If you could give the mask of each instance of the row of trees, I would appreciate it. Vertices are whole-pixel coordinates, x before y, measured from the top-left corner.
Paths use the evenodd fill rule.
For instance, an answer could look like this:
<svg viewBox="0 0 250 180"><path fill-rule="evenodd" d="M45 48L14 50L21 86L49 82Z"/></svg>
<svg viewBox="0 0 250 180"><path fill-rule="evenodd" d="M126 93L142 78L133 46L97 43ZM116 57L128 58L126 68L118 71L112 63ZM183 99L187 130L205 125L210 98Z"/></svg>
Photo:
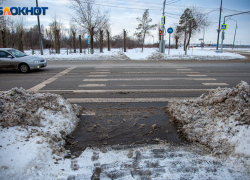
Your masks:
<svg viewBox="0 0 250 180"><path fill-rule="evenodd" d="M103 52L103 47L107 46L109 51L111 46L115 48L123 47L126 52L126 47L133 48L140 46L142 47L142 52L144 46L146 37L151 36L150 31L156 29L157 24L149 24L153 21L149 16L149 10L145 10L142 16L135 19L140 22L136 30L138 31L134 33L134 37L127 37L127 33L125 30L119 35L112 37L109 22L109 12L105 10L101 11L99 7L95 5L94 0L71 0L70 8L74 11L70 25L70 29L65 29L57 17L54 17L48 28L41 26L42 34L42 39L44 48L54 48L56 53L60 53L60 48L73 48L75 53L77 48L87 48L87 35L90 35L90 42L91 54L93 51L94 47L100 47L100 51ZM21 18L15 21L11 20L8 16L2 16L0 19L0 47L13 47L23 51L23 48L28 49L35 49L39 48L39 44L38 25L30 28L25 28L25 20ZM205 15L194 8L187 8L180 18L180 21L174 32L174 37L177 47L180 39L183 38L184 42L184 50L186 50L190 42L191 36L198 32L209 24ZM160 29L159 25L157 29Z"/></svg>

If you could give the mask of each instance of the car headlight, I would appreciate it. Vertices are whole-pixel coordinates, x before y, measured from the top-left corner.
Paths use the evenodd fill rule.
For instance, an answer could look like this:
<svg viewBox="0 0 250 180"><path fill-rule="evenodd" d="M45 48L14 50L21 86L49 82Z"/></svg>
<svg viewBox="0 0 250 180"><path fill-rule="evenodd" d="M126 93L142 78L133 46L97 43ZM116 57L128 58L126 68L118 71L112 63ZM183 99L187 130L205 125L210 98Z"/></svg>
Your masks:
<svg viewBox="0 0 250 180"><path fill-rule="evenodd" d="M36 60L36 61L33 62L37 64L40 62Z"/></svg>

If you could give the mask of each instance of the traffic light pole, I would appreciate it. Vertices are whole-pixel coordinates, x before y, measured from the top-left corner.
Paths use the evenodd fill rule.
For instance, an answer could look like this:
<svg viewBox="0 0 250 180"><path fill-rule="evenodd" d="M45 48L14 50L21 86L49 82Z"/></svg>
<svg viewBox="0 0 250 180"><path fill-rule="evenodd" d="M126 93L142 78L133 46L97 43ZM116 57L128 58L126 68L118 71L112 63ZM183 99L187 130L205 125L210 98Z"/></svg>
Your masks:
<svg viewBox="0 0 250 180"><path fill-rule="evenodd" d="M165 29L163 28L165 28L163 23L162 28L161 42L161 53L165 53L165 47L164 34ZM165 6L166 0L164 0L163 7L163 16L165 16Z"/></svg>
<svg viewBox="0 0 250 180"><path fill-rule="evenodd" d="M219 43L220 29L221 16L222 8L222 0L221 1L220 10L219 23L218 29L217 42L217 46L216 50L218 50Z"/></svg>
<svg viewBox="0 0 250 180"><path fill-rule="evenodd" d="M248 12L244 12L230 15L224 16L224 20L223 24L225 24L226 20L225 21L226 17L229 17L227 20L231 17L237 15L243 14L250 13L250 11L246 11ZM223 41L225 38L224 30L223 29L222 38L221 51L222 53L223 51Z"/></svg>
<svg viewBox="0 0 250 180"><path fill-rule="evenodd" d="M225 31L223 29L222 33L222 37L221 50L221 54L223 51L223 41L225 38ZM225 19L226 15L224 18L223 24L225 24Z"/></svg>

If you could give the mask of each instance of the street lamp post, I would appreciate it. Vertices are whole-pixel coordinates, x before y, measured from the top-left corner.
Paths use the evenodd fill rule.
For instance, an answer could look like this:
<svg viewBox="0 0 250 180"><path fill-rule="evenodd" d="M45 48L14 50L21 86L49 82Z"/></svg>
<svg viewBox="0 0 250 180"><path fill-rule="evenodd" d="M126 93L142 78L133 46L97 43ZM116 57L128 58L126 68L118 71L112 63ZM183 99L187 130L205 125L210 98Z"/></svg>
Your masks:
<svg viewBox="0 0 250 180"><path fill-rule="evenodd" d="M237 25L237 21L233 19L230 19L236 22L235 32L234 37L233 45L232 50L234 49L235 40L236 36L236 32L238 27Z"/></svg>
<svg viewBox="0 0 250 180"><path fill-rule="evenodd" d="M231 15L224 16L224 25L225 23L225 22L233 16L239 15L243 14L250 13L250 11L246 11L248 12L243 12L235 14L231 14ZM221 51L222 53L223 49L223 43L224 35L224 31L223 29L222 38ZM226 20L225 20L227 16L228 17L230 17Z"/></svg>
<svg viewBox="0 0 250 180"><path fill-rule="evenodd" d="M38 24L39 33L39 37L40 51L41 55L43 55L43 47L41 34L40 21L39 16L37 16ZM36 5L38 8L38 0L36 0Z"/></svg>

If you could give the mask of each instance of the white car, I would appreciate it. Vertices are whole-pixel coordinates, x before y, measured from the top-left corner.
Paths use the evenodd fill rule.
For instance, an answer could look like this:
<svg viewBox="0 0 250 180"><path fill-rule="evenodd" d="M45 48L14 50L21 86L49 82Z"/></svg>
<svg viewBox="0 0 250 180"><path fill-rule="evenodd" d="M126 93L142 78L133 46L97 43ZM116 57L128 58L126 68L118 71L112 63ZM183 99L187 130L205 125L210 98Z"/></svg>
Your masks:
<svg viewBox="0 0 250 180"><path fill-rule="evenodd" d="M20 72L25 73L29 72L30 70L43 68L47 66L47 61L42 58L33 56L29 56L26 54L22 52L15 49L9 48L0 48L0 68L9 69L16 69Z"/></svg>

